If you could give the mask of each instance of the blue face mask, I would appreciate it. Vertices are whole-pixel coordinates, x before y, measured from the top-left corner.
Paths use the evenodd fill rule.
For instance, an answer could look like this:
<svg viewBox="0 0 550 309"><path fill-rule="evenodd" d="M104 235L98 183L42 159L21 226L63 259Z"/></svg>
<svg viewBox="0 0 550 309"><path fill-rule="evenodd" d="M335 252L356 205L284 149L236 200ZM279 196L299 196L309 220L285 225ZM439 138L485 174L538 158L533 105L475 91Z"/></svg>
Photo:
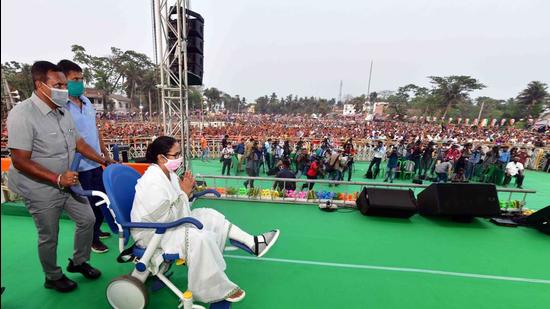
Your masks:
<svg viewBox="0 0 550 309"><path fill-rule="evenodd" d="M50 88L47 84L43 83L45 86L49 88L51 92L51 96L49 96L45 93L42 90L42 93L48 97L54 104L60 107L61 107L65 106L68 101L68 91L64 89Z"/></svg>
<svg viewBox="0 0 550 309"><path fill-rule="evenodd" d="M84 92L84 84L82 80L78 81L75 81L71 80L67 82L67 88L69 95L69 96L76 97L77 97L81 96Z"/></svg>

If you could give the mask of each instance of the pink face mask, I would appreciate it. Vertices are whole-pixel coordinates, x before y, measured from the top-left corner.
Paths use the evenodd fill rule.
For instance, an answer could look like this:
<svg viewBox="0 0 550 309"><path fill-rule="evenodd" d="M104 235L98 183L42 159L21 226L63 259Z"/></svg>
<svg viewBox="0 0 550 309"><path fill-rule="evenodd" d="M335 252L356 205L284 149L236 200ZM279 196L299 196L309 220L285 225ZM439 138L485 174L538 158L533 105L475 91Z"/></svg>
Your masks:
<svg viewBox="0 0 550 309"><path fill-rule="evenodd" d="M164 156L164 157L167 161L164 165L167 169L175 172L181 165L183 161L183 157L180 157L176 159L169 159Z"/></svg>

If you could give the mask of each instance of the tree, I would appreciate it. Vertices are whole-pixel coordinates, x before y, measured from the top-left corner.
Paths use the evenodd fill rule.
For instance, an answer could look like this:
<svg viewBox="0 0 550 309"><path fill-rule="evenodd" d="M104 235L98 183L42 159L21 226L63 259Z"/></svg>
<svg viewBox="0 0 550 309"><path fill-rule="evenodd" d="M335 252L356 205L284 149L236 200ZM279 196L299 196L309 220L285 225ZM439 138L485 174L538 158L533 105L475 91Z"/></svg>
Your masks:
<svg viewBox="0 0 550 309"><path fill-rule="evenodd" d="M362 113L364 108L364 106L367 101L366 95L362 94L361 96L355 97L350 100L347 104L352 104L354 107L356 113Z"/></svg>
<svg viewBox="0 0 550 309"><path fill-rule="evenodd" d="M369 102L371 103L375 103L377 100L378 96L377 92L371 92L369 96Z"/></svg>
<svg viewBox="0 0 550 309"><path fill-rule="evenodd" d="M217 106L221 104L222 100L221 101L222 96L222 92L213 86L212 88L208 88L204 90L204 95L208 100L208 104L207 106L208 110L212 110L213 106Z"/></svg>
<svg viewBox="0 0 550 309"><path fill-rule="evenodd" d="M469 99L469 94L471 91L485 88L486 86L470 76L458 76L454 75L445 77L431 76L428 77L434 86L432 93L439 97L441 104L444 108L443 117L446 117L451 107L455 106L459 103Z"/></svg>
<svg viewBox="0 0 550 309"><path fill-rule="evenodd" d="M119 49L115 48L111 48L113 55L100 57L87 54L84 47L77 45L72 45L70 50L74 53L73 60L76 62L86 66L86 74L92 79L88 80L95 88L103 93L103 98L104 110L112 110L109 99L109 95L115 91L120 89L121 85L122 74L118 70L121 65L121 61L120 57L121 53Z"/></svg>
<svg viewBox="0 0 550 309"><path fill-rule="evenodd" d="M547 105L550 98L547 88L548 88L546 84L538 81L533 81L528 84L527 88L522 91L517 97L518 104L523 107L520 111L520 117L538 117L542 111Z"/></svg>
<svg viewBox="0 0 550 309"><path fill-rule="evenodd" d="M29 64L12 61L2 64L1 68L5 78L10 88L10 91L15 91L16 89L19 93L21 101L22 100L29 98L34 90L34 87L31 74L31 65ZM4 85L0 85L2 86L2 92L4 92Z"/></svg>
<svg viewBox="0 0 550 309"><path fill-rule="evenodd" d="M119 59L115 63L115 67L118 73L122 76L123 80L122 87L130 99L132 105L137 106L136 98L140 98L141 102L144 94L147 94L151 89L151 80L144 80L149 76L145 76L149 73L156 73L152 62L147 55L130 50L123 52L118 49L112 48L114 55ZM154 79L156 82L156 75Z"/></svg>
<svg viewBox="0 0 550 309"><path fill-rule="evenodd" d="M153 69L148 70L144 72L138 85L138 91L142 94L147 96L147 100L151 107L151 112L155 111L159 112L160 111L158 102L160 102L159 96L159 92L157 86L160 83L158 82L159 76L159 72L158 68L154 67Z"/></svg>
<svg viewBox="0 0 550 309"><path fill-rule="evenodd" d="M480 115L480 118L502 118L505 111L505 100L499 100L485 96L480 97L476 98L475 103L480 110L482 105L484 110L480 114L478 109L478 114L473 117L477 118Z"/></svg>
<svg viewBox="0 0 550 309"><path fill-rule="evenodd" d="M196 89L190 88L188 93L188 97L189 109L191 110L195 109L199 109L201 108L202 100L202 96L200 90Z"/></svg>

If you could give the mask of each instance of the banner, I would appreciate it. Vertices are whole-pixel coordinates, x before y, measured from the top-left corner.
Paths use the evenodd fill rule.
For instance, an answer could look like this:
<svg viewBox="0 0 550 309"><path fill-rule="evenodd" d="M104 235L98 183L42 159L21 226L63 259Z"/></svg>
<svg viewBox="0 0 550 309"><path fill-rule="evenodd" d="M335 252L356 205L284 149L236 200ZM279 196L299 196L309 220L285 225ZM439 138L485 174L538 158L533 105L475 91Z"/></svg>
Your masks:
<svg viewBox="0 0 550 309"><path fill-rule="evenodd" d="M470 119L468 118L465 119L465 124L468 125L469 125L470 121Z"/></svg>
<svg viewBox="0 0 550 309"><path fill-rule="evenodd" d="M457 123L460 124L461 124L462 120L462 118L458 118L458 119Z"/></svg>
<svg viewBox="0 0 550 309"><path fill-rule="evenodd" d="M510 119L509 122L510 126L513 126L515 122L515 119Z"/></svg>
<svg viewBox="0 0 550 309"><path fill-rule="evenodd" d="M501 119L500 124L500 126L503 126L506 122L506 118L502 118L504 119Z"/></svg>
<svg viewBox="0 0 550 309"><path fill-rule="evenodd" d="M493 127L494 127L497 121L497 120L493 118L491 121L490 126Z"/></svg>

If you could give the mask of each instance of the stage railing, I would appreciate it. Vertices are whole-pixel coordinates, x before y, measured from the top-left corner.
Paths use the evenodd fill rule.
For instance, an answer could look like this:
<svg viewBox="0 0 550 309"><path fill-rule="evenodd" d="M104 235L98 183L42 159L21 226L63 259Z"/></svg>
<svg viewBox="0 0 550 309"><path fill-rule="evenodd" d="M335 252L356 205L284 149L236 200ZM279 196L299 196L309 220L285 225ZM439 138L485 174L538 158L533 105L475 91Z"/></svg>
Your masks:
<svg viewBox="0 0 550 309"><path fill-rule="evenodd" d="M274 183L278 182L282 183L282 188L286 188L288 182L296 183L296 191L300 191L300 183L328 184L332 186L332 191L336 193L343 193L346 199L332 199L333 202L346 205L355 205L356 194L362 191L363 187L391 188L392 189L411 189L416 194L418 189L424 189L430 185L410 184L401 184L373 182L349 181L340 181L321 179L304 179L284 178L262 177L232 176L206 175L195 174L196 180L206 182L207 186L211 188L235 188L235 182L240 186L241 181L247 181L251 180L261 182L258 187L264 185L260 190L274 190ZM311 198L295 195L292 197L277 197L273 194L261 194L258 196L248 194L248 189L246 194L229 194L221 192L224 199L233 200L250 200L266 202L285 203L294 203L317 204L327 201L317 196ZM504 195L507 196L500 200L512 201L514 194L521 195L520 211L525 206L527 194L534 194L537 190L506 188L497 188L497 192L500 196ZM266 182L270 184L268 187L264 187ZM351 196L355 197L352 199L348 198ZM327 188L320 191L327 191ZM350 191L350 187L355 188ZM233 181L232 185L229 181Z"/></svg>

